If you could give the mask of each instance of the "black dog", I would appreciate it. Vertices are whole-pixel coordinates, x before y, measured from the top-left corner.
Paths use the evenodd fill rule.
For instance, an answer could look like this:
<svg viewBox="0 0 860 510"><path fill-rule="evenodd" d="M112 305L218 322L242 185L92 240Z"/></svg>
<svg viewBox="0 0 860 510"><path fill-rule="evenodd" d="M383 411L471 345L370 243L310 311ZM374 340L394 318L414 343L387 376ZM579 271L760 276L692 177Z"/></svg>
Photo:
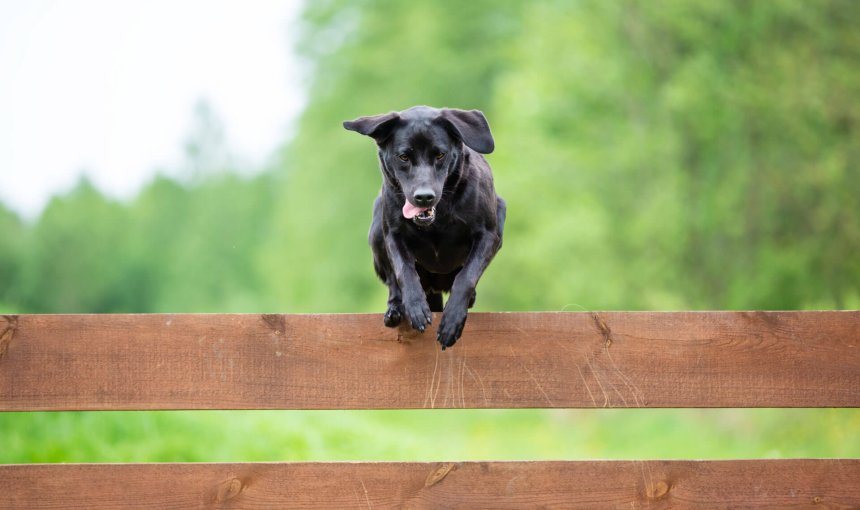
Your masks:
<svg viewBox="0 0 860 510"><path fill-rule="evenodd" d="M461 335L469 309L474 304L476 286L481 275L501 246L506 208L505 202L495 193L490 167L482 155L493 152L494 142L486 119L479 110L436 109L424 106L417 106L401 112L395 112L343 122L345 128L371 137L376 141L383 179L382 189L374 204L369 240L373 252L375 271L389 289L388 309L384 316L385 326L396 327L404 315L414 329L423 332L432 319L431 312L443 312L442 292L450 292L436 336L444 349L453 345Z"/></svg>

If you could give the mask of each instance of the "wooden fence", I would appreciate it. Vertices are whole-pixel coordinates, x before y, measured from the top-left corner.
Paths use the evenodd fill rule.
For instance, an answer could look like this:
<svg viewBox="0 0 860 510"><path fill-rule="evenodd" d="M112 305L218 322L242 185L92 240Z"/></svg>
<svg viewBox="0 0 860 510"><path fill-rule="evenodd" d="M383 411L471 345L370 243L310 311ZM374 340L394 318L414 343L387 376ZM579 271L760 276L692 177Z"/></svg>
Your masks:
<svg viewBox="0 0 860 510"><path fill-rule="evenodd" d="M384 328L380 315L179 314L175 315L21 315L0 317L0 411L191 409L309 409L699 407L860 407L860 311L830 312L713 312L471 313L461 342L441 353L434 334ZM711 461L625 461L260 463L0 465L0 507L159 508L204 507L409 507L520 508L805 507L860 508L860 458Z"/></svg>

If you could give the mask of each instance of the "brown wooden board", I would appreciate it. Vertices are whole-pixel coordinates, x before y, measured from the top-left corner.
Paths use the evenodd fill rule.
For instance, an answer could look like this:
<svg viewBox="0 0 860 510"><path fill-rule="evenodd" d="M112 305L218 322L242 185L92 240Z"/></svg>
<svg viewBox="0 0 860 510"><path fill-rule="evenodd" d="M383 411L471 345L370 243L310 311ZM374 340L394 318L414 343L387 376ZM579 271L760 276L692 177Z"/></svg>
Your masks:
<svg viewBox="0 0 860 510"><path fill-rule="evenodd" d="M134 464L0 465L0 508L322 508L619 508L860 508L860 460L800 460L674 461L562 461L426 463L256 463L222 464Z"/></svg>
<svg viewBox="0 0 860 510"><path fill-rule="evenodd" d="M824 312L655 312L471 313L462 340L442 353L432 331L420 334L406 328L385 329L381 314L312 315L243 314L107 315L21 315L0 317L0 410L225 409L311 409L600 407L860 407L860 311Z"/></svg>

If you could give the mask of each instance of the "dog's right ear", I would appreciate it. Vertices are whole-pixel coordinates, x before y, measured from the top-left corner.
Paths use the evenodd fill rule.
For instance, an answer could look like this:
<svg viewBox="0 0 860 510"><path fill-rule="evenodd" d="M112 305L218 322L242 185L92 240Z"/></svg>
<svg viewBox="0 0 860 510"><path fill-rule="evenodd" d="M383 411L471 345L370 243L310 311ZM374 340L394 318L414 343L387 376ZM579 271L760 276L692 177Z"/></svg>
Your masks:
<svg viewBox="0 0 860 510"><path fill-rule="evenodd" d="M484 154L492 153L494 149L494 141L487 120L481 111L477 110L470 110L450 109L446 108L441 110L439 118L447 124L449 130L466 145L477 152Z"/></svg>
<svg viewBox="0 0 860 510"><path fill-rule="evenodd" d="M357 132L363 135L372 137L378 144L382 144L392 134L393 128L400 122L400 116L396 111L390 113L360 118L350 121L345 121L343 125L345 129Z"/></svg>

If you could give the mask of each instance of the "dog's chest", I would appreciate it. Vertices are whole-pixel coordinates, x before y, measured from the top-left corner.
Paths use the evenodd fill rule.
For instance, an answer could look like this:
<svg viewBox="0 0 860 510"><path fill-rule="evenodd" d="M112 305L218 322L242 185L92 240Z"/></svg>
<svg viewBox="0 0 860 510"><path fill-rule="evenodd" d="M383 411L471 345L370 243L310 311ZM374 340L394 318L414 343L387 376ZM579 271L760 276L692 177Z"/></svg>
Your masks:
<svg viewBox="0 0 860 510"><path fill-rule="evenodd" d="M430 272L439 273L449 273L463 266L472 246L472 237L465 232L460 232L456 231L420 231L409 237L407 244L415 257L417 263Z"/></svg>

